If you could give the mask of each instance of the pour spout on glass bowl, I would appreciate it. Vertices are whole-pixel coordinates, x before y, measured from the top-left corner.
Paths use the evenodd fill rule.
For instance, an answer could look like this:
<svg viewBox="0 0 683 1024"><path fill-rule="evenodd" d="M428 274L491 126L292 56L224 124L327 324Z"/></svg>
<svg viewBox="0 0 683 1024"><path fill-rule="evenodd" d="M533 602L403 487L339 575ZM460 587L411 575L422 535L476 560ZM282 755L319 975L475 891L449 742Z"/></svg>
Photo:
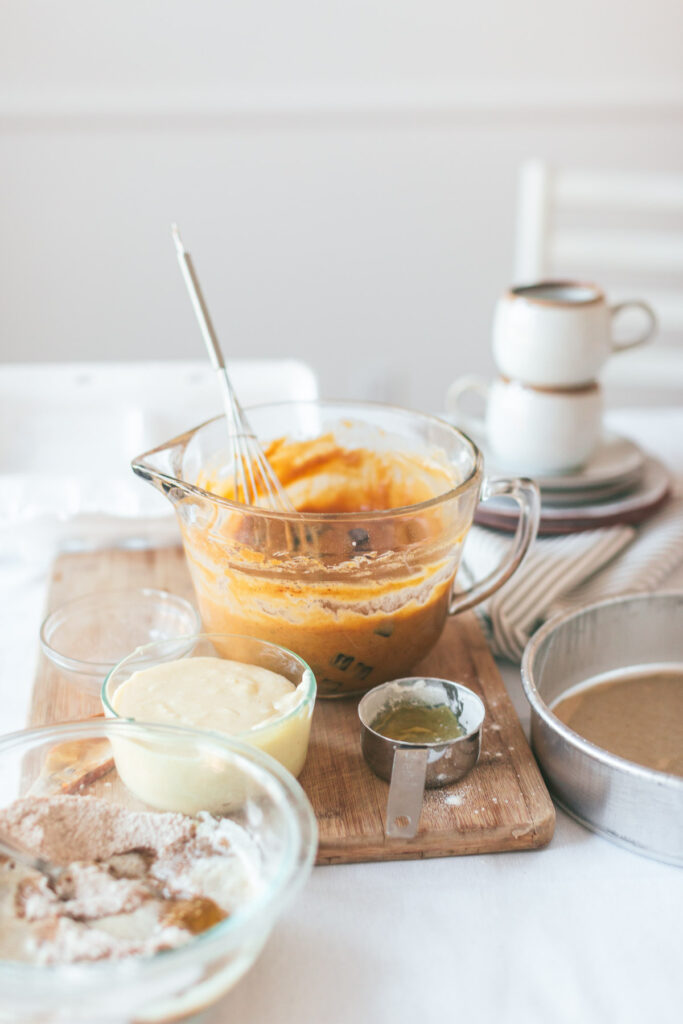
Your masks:
<svg viewBox="0 0 683 1024"><path fill-rule="evenodd" d="M514 573L536 536L541 503L536 485L527 479L485 479L481 453L467 436L439 418L374 403L312 401L271 404L249 408L249 418L263 442L311 441L331 436L340 448L371 452L374 458L397 452L421 465L436 452L447 488L426 499L371 511L287 513L240 504L213 493L213 484L231 476L224 421L220 416L134 459L133 470L164 493L175 509L205 631L246 635L275 642L297 653L310 665L317 679L319 696L343 697L364 692L384 681L406 676L439 639L448 615L459 613L486 599ZM509 496L520 508L517 532L500 566L465 591L453 589L464 543L478 502L493 497ZM407 497L412 493L404 459L398 474Z"/></svg>
<svg viewBox="0 0 683 1024"><path fill-rule="evenodd" d="M174 505L195 490L191 482L183 479L183 460L187 448L199 427L185 432L134 458L131 463L132 471L142 479L148 482L158 490Z"/></svg>

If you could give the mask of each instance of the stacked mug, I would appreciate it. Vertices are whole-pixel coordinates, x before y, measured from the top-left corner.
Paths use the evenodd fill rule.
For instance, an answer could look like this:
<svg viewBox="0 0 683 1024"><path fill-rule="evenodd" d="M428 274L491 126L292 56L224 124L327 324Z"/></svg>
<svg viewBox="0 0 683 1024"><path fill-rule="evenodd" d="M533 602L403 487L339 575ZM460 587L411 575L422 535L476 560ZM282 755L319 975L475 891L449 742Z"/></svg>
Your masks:
<svg viewBox="0 0 683 1024"><path fill-rule="evenodd" d="M447 410L465 430L484 442L495 464L502 468L530 475L570 473L584 465L594 453L602 437L602 392L597 377L608 357L648 341L655 329L656 319L651 307L639 300L609 306L602 291L596 285L567 281L550 281L513 288L501 297L496 307L493 330L493 355L500 375L491 383L472 376L457 379L448 391ZM640 335L621 343L613 338L613 320L628 308L643 310L649 322ZM476 392L485 399L485 415L477 418L462 409L462 398L468 392Z"/></svg>

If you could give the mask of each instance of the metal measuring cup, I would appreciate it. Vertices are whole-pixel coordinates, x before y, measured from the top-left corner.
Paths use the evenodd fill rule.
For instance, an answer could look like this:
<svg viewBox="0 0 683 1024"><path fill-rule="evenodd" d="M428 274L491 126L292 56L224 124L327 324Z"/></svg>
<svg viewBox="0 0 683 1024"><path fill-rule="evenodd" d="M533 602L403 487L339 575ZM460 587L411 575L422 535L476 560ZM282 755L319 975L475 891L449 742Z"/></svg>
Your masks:
<svg viewBox="0 0 683 1024"><path fill-rule="evenodd" d="M432 677L407 677L379 685L368 692L359 703L358 712L361 724L361 748L366 761L376 774L390 783L387 805L385 832L388 837L413 838L417 832L425 788L434 788L448 785L460 779L478 762L481 744L481 732L485 714L484 704L474 692L460 684ZM413 743L396 740L375 731L371 726L382 712L404 704L423 703L427 706L447 705L457 717L464 731L462 736L450 740L431 743Z"/></svg>

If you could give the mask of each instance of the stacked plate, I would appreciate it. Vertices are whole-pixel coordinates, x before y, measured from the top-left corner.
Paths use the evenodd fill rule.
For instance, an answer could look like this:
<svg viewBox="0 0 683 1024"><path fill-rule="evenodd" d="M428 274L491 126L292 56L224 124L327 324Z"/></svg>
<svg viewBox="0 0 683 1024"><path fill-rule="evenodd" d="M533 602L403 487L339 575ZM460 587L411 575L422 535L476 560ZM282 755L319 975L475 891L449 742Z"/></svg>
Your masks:
<svg viewBox="0 0 683 1024"><path fill-rule="evenodd" d="M536 477L541 490L542 506L539 534L558 534L622 523L638 523L657 511L669 496L670 480L668 472L661 462L646 453L632 441L614 434L606 433L591 459L582 468L571 474ZM514 530L517 523L518 507L508 499L495 498L478 507L474 520L479 524L505 530ZM496 467L493 457L487 457L486 444L480 446L484 452L488 475L510 472L510 467Z"/></svg>

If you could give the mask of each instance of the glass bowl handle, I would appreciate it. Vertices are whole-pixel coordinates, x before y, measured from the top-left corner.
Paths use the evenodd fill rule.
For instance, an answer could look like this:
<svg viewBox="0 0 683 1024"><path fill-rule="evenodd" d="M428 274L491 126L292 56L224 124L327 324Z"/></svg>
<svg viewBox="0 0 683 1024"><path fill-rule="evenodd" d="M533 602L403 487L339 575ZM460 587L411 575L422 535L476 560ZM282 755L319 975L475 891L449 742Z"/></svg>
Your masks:
<svg viewBox="0 0 683 1024"><path fill-rule="evenodd" d="M526 554L537 534L540 515L540 495L538 487L534 481L526 478L486 478L482 486L480 500L485 501L493 497L503 496L512 498L518 504L520 512L519 519L512 544L501 564L489 574L466 590L452 595L448 611L451 615L470 609L490 596L512 576Z"/></svg>

